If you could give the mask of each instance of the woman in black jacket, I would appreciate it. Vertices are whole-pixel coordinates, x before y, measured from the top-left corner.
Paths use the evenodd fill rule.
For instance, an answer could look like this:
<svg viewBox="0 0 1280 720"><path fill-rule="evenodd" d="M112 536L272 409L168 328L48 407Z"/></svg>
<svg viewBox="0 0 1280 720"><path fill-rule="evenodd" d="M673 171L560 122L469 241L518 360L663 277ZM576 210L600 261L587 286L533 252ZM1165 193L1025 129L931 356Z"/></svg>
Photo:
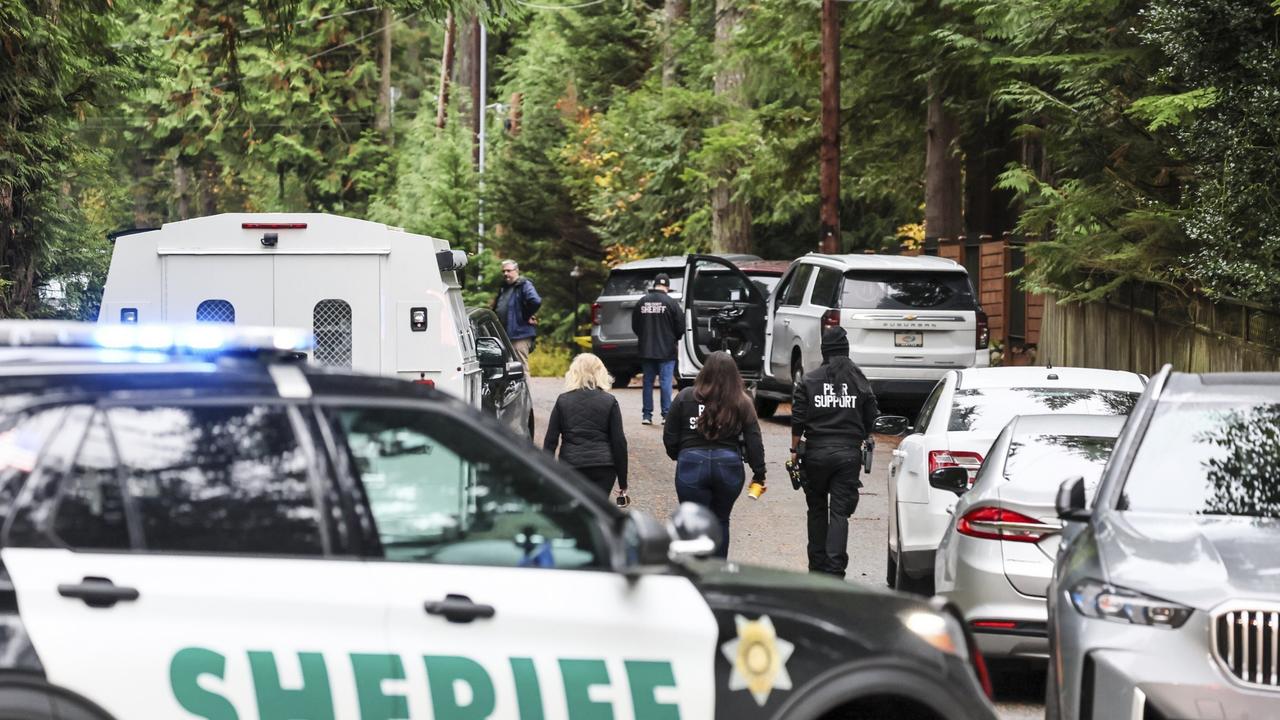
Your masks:
<svg viewBox="0 0 1280 720"><path fill-rule="evenodd" d="M708 507L718 518L723 529L723 541L717 553L722 557L728 557L730 514L744 484L743 453L752 470L753 480L763 485L765 481L765 463L762 437L753 403L745 393L742 378L733 359L725 351L710 354L692 387L681 391L672 404L664 429L663 439L668 456L677 461L675 483L679 502L694 502Z"/></svg>
<svg viewBox="0 0 1280 720"><path fill-rule="evenodd" d="M565 392L558 397L550 417L543 445L545 450L554 454L559 445L559 459L584 475L607 496L617 480L620 498L627 498L627 442L624 434L621 413L616 399L603 388L611 386L612 380L600 359L592 353L582 353L574 359L565 375ZM625 506L630 500L620 500L618 504Z"/></svg>

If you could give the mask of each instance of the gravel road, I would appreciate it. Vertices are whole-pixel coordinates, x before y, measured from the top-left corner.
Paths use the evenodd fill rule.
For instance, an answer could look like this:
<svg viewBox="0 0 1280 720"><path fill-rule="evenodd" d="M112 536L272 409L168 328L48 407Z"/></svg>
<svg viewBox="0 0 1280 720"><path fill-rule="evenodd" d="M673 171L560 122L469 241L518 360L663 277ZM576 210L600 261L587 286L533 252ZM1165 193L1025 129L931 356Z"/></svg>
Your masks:
<svg viewBox="0 0 1280 720"><path fill-rule="evenodd" d="M804 494L792 489L783 467L789 445L789 406L783 404L775 417L761 422L767 460L768 490L760 500L752 500L744 493L735 507L732 519L730 558L736 561L800 571L807 569ZM662 519L669 515L677 505L673 483L674 463L666 457L661 441L662 425L641 426L641 392L636 381L630 388L614 391L620 402L629 444L630 484L633 506ZM887 527L886 475L892 449L897 446L896 438L878 436L872 475L863 477L864 486L859 504L850 524L850 581L884 585L886 570L885 548ZM1001 670L996 673L998 704L1002 720L1027 720L1043 718L1043 668L1021 671ZM562 386L557 378L533 378L532 383L539 443L554 401Z"/></svg>

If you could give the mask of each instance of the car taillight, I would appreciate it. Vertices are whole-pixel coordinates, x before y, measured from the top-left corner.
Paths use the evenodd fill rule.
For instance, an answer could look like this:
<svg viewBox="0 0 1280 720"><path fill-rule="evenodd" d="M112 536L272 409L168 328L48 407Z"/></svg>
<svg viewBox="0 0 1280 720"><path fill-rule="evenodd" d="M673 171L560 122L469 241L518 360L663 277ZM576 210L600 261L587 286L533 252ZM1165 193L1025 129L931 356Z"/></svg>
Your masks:
<svg viewBox="0 0 1280 720"><path fill-rule="evenodd" d="M936 450L928 453L928 470L931 475L937 469L948 467L964 467L969 473L971 484L983 460L983 456L977 452Z"/></svg>
<svg viewBox="0 0 1280 720"><path fill-rule="evenodd" d="M600 303L592 303L591 310L591 322L592 326L600 324L599 315L600 307Z"/></svg>
<svg viewBox="0 0 1280 720"><path fill-rule="evenodd" d="M980 309L976 311L975 349L979 350L988 349L990 339L989 320L987 314Z"/></svg>
<svg viewBox="0 0 1280 720"><path fill-rule="evenodd" d="M424 385L429 388L435 388L436 382L432 379L417 379L412 381L416 384Z"/></svg>
<svg viewBox="0 0 1280 720"><path fill-rule="evenodd" d="M997 507L985 506L972 509L958 520L956 528L958 533L977 538L1022 542L1039 542L1043 537L1055 533L1057 529L1038 520L1013 511Z"/></svg>
<svg viewBox="0 0 1280 720"><path fill-rule="evenodd" d="M840 310L835 308L831 308L824 312L821 318L821 326L822 330L838 327L841 321Z"/></svg>

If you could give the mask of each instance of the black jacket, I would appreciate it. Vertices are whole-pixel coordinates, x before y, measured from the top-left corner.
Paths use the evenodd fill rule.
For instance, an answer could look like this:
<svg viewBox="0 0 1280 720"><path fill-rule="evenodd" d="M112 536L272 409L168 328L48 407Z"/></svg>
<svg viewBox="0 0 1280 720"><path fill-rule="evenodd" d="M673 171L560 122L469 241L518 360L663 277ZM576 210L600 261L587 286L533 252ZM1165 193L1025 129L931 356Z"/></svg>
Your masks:
<svg viewBox="0 0 1280 720"><path fill-rule="evenodd" d="M639 359L665 361L677 359L677 344L685 329L683 312L680 305L668 293L656 290L651 290L638 301L632 313L632 328L638 339Z"/></svg>
<svg viewBox="0 0 1280 720"><path fill-rule="evenodd" d="M746 460L752 470L753 479L764 479L766 471L763 444L758 420L754 416L738 436L723 440L712 440L705 437L697 430L696 423L704 407L697 399L693 388L687 388L679 393L673 401L664 426L663 439L666 452L672 460L678 459L679 451L687 449L730 449L745 453Z"/></svg>
<svg viewBox="0 0 1280 720"><path fill-rule="evenodd" d="M857 449L866 437L872 424L879 415L877 400L864 374L848 357L836 357L813 372L806 375L802 384L795 387L791 414L793 434L802 432L808 448L838 446Z"/></svg>
<svg viewBox="0 0 1280 720"><path fill-rule="evenodd" d="M543 447L554 455L559 444L559 460L575 467L595 467L612 466L617 473L619 488L627 490L628 454L620 409L615 397L602 389L581 389L562 393L557 399L550 417Z"/></svg>

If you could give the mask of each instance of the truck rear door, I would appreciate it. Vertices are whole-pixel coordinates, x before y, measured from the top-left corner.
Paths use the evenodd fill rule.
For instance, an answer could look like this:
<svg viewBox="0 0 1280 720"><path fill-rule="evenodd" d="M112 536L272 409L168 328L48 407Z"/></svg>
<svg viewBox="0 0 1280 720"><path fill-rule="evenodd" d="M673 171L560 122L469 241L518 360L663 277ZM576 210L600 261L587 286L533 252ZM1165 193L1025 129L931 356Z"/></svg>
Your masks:
<svg viewBox="0 0 1280 720"><path fill-rule="evenodd" d="M942 272L855 270L845 273L840 296L840 324L848 331L852 359L861 367L938 368L973 366L976 346L978 309L965 272Z"/></svg>

